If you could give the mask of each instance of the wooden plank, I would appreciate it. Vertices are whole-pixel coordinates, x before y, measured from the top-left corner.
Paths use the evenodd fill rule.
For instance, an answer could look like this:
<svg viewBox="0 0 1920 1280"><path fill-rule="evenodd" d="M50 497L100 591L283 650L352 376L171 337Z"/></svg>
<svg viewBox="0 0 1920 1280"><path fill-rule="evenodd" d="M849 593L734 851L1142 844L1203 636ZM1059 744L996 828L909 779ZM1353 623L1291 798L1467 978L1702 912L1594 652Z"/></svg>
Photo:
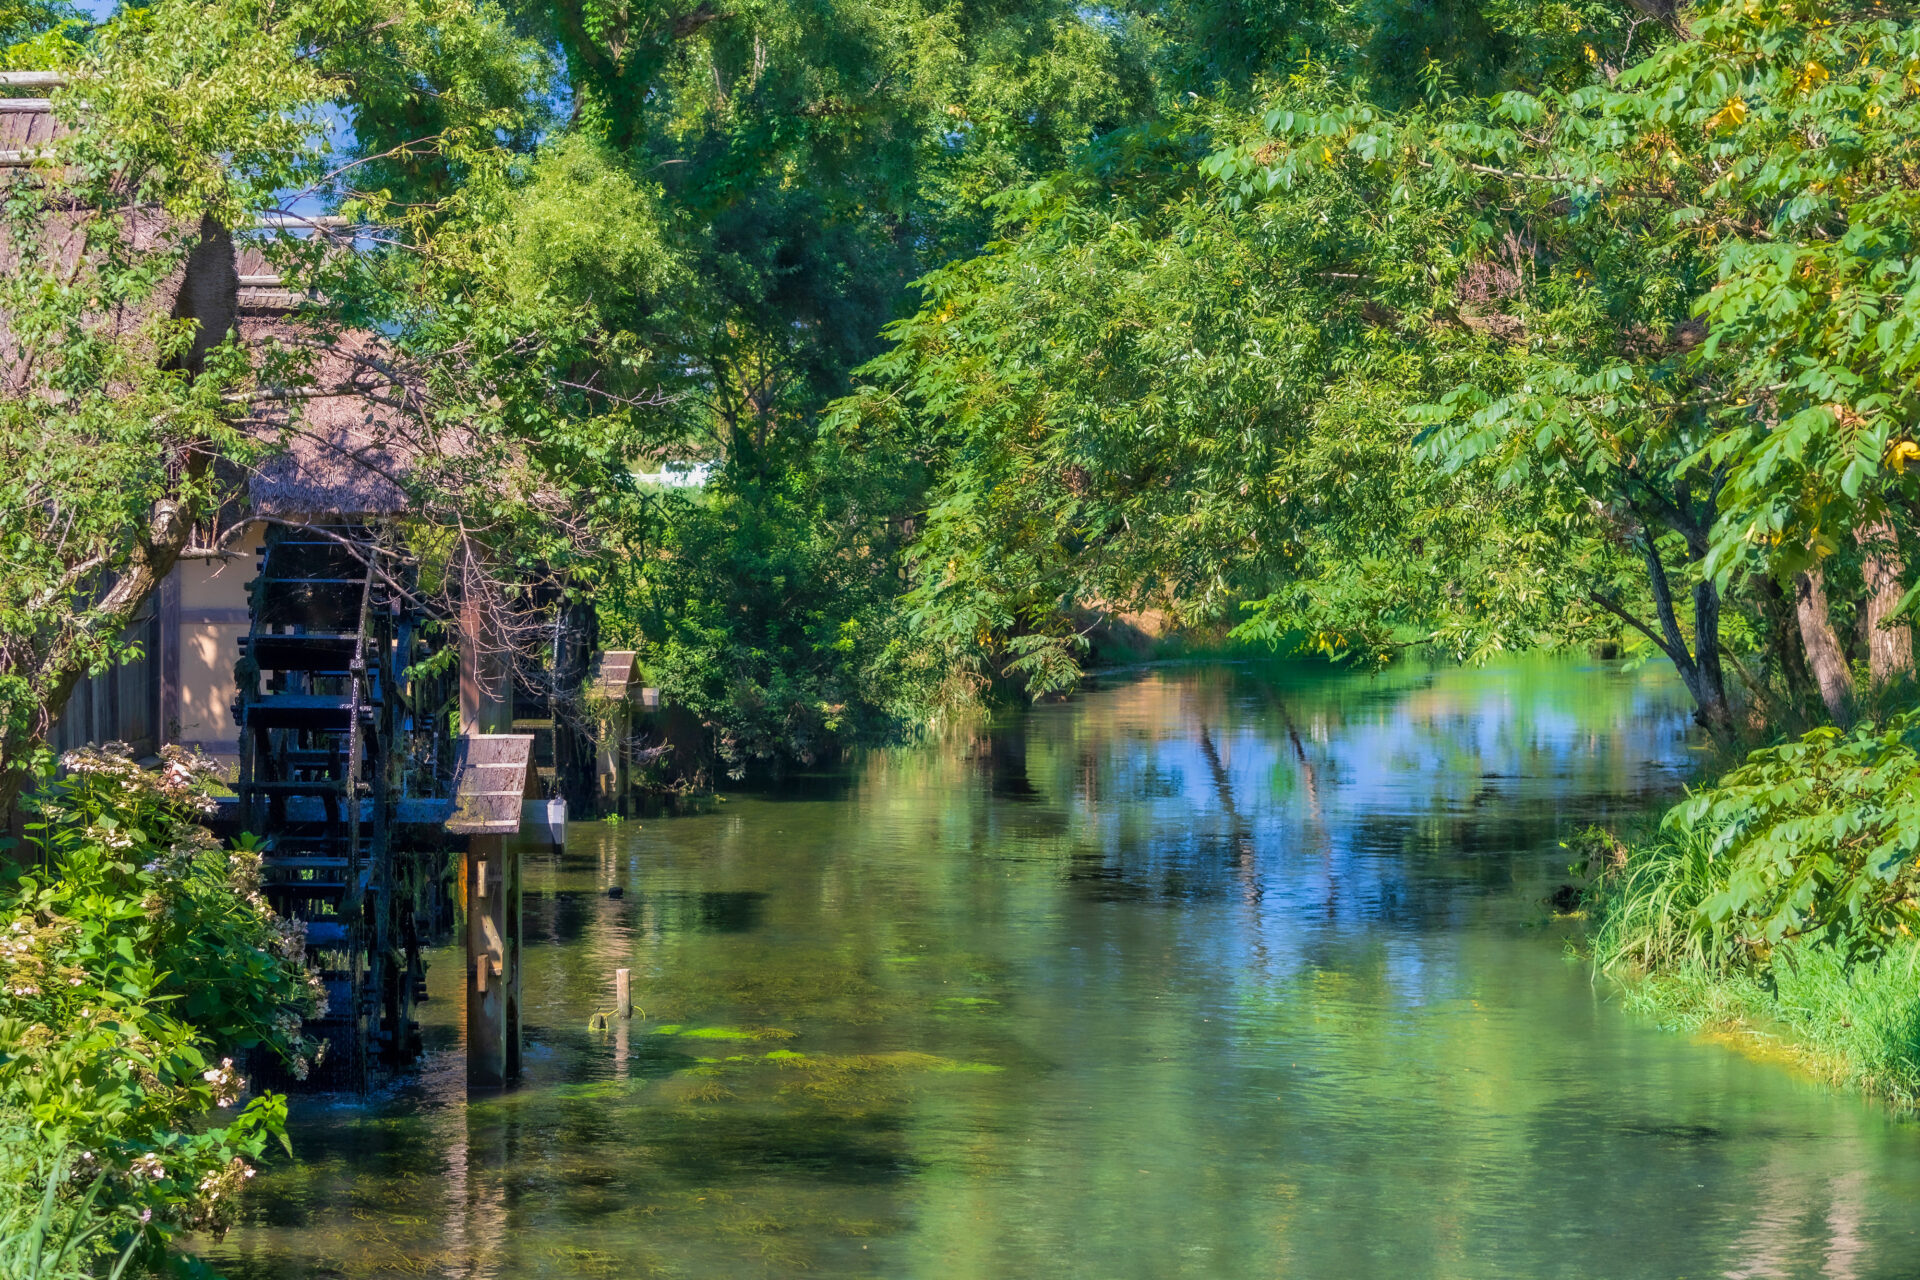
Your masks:
<svg viewBox="0 0 1920 1280"><path fill-rule="evenodd" d="M457 742L453 806L443 826L448 833L466 835L511 835L520 832L521 800L536 788L532 765L533 734L469 734Z"/></svg>
<svg viewBox="0 0 1920 1280"><path fill-rule="evenodd" d="M596 696L614 699L623 699L629 696L636 666L637 653L633 651L603 651L596 656L595 669L591 682L592 689Z"/></svg>

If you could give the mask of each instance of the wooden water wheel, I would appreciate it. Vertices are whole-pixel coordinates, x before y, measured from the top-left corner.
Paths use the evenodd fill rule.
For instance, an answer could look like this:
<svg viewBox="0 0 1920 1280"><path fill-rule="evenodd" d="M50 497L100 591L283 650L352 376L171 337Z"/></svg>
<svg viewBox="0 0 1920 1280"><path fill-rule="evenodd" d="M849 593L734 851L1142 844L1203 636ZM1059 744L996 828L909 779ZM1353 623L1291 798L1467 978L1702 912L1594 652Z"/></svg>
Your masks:
<svg viewBox="0 0 1920 1280"><path fill-rule="evenodd" d="M341 524L333 527L275 527L267 537L250 594L250 626L236 670L235 720L239 728L238 825L262 841L263 891L276 912L305 921L308 958L325 981L329 1008L306 1029L328 1047L314 1081L325 1087L365 1089L375 1068L404 1066L420 1051L413 1004L425 992L421 949L452 924L449 865L444 847L433 837L454 763L448 709L453 683L451 654L440 654L438 629L401 585L383 573L368 528ZM408 801L428 802L410 823Z"/></svg>

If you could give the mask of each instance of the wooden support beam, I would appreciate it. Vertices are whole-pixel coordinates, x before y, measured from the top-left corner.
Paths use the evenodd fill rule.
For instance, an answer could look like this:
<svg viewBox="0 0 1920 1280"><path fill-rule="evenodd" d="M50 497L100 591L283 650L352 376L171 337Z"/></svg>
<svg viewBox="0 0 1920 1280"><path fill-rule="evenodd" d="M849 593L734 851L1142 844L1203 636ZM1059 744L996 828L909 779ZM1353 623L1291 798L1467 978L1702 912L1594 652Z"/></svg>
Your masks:
<svg viewBox="0 0 1920 1280"><path fill-rule="evenodd" d="M355 225L350 219L337 215L308 215L293 213L276 212L260 214L250 228L255 230L278 229L339 229Z"/></svg>
<svg viewBox="0 0 1920 1280"><path fill-rule="evenodd" d="M468 985L466 1018L468 1086L486 1089L504 1087L517 1079L520 1071L521 1033L521 912L520 857L503 849L506 837L495 835L472 835L466 860Z"/></svg>
<svg viewBox="0 0 1920 1280"><path fill-rule="evenodd" d="M462 879L466 916L467 983L466 1044L470 1088L501 1088L519 1077L521 1048L522 839L520 818L527 795L536 785L531 735L468 734L458 741L454 800L443 829L467 840Z"/></svg>

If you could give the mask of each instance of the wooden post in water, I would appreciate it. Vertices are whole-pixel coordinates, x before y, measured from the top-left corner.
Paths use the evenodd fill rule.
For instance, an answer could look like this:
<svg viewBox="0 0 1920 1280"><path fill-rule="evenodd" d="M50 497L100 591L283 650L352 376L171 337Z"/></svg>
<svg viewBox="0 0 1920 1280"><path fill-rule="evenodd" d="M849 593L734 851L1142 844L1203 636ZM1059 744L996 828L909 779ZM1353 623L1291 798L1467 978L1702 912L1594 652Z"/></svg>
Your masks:
<svg viewBox="0 0 1920 1280"><path fill-rule="evenodd" d="M469 1086L499 1088L517 1077L519 1068L519 856L505 851L505 837L498 835L471 836L466 863L467 891L467 1000L466 1015Z"/></svg>
<svg viewBox="0 0 1920 1280"><path fill-rule="evenodd" d="M533 735L473 734L462 737L453 813L445 829L468 837L463 876L467 911L466 1047L469 1088L498 1088L517 1080L521 1065L521 977L522 900L520 819L524 800L536 787L532 758Z"/></svg>
<svg viewBox="0 0 1920 1280"><path fill-rule="evenodd" d="M632 1016L631 984L630 979L631 970L627 968L618 968L615 973L616 985L616 1005L618 1018L628 1021Z"/></svg>

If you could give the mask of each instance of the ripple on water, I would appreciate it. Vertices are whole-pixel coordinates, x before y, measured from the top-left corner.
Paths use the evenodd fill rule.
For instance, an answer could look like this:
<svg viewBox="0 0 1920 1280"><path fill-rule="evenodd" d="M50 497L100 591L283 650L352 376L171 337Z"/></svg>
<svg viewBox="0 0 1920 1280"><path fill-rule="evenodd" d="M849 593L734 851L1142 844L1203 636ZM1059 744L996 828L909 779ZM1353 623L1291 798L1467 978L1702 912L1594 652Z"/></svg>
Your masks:
<svg viewBox="0 0 1920 1280"><path fill-rule="evenodd" d="M293 1112L300 1161L267 1171L243 1227L210 1254L234 1280L407 1276L1000 1277L1877 1277L1909 1274L1920 1217L1920 1143L1910 1127L1770 1064L1636 1023L1591 983L1545 904L1566 877L1565 833L1670 796L1691 767L1682 697L1659 673L1533 661L1492 670L1398 670L1377 678L1288 666L1190 666L1112 677L1096 692L910 750L876 752L839 777L642 824L577 824L565 857L531 859L526 874L528 1081L516 1091L468 1102L461 1073L458 953L433 956L423 1069L361 1106L302 1099ZM641 1018L602 1034L585 1030L618 966L633 969Z"/></svg>

